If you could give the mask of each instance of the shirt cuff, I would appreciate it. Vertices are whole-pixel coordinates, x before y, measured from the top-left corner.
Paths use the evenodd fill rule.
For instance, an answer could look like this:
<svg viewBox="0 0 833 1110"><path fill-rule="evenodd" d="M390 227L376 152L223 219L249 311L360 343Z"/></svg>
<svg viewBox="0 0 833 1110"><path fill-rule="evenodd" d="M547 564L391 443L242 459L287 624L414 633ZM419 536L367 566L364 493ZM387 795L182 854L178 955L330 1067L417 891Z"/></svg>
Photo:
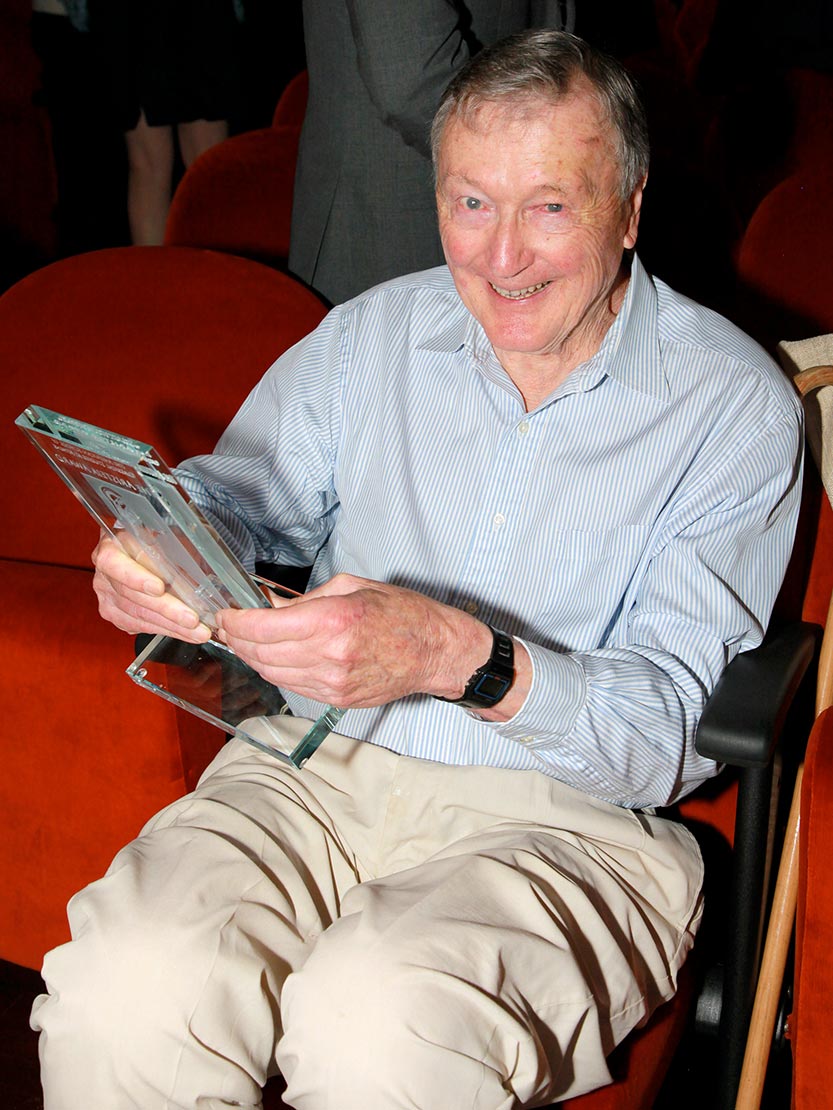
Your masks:
<svg viewBox="0 0 833 1110"><path fill-rule="evenodd" d="M586 679L583 666L570 655L556 652L518 638L529 654L532 663L533 675L530 690L521 708L509 721L492 724L504 735L526 745L556 747L573 728L586 699Z"/></svg>

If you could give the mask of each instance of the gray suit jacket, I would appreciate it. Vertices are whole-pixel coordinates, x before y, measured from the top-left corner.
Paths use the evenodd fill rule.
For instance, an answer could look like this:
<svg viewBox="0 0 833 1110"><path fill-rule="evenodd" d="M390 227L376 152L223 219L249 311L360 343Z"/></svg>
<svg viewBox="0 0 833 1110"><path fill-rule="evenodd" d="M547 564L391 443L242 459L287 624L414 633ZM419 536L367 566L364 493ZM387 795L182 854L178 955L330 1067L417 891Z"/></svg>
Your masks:
<svg viewBox="0 0 833 1110"><path fill-rule="evenodd" d="M296 177L289 268L331 302L337 304L390 277L440 264L443 260L438 236L429 148L430 123L441 95L452 76L479 48L529 26L573 27L573 4L547 0L303 0L304 29L309 77L309 100L302 133Z"/></svg>

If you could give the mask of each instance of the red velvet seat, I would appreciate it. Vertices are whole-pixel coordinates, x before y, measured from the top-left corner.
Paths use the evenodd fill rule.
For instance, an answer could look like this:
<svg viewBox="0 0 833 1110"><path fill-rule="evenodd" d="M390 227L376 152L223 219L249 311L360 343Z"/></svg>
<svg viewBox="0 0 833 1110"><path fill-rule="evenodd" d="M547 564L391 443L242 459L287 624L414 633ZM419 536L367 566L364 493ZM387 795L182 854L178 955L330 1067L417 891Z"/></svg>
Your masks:
<svg viewBox="0 0 833 1110"><path fill-rule="evenodd" d="M315 326L325 311L317 298L292 279L258 264L207 251L164 247L122 248L86 254L55 263L28 276L0 297L0 363L4 372L0 449L4 470L0 506L4 527L0 558L0 689L7 725L0 799L5 818L0 857L4 912L0 916L0 957L38 969L44 951L67 938L65 905L69 895L102 872L114 854L159 807L188 790L223 735L134 686L123 673L134 654L132 640L99 619L90 583L90 553L97 539L96 527L12 422L32 402L153 442L170 462L211 449L231 416L273 359Z"/></svg>

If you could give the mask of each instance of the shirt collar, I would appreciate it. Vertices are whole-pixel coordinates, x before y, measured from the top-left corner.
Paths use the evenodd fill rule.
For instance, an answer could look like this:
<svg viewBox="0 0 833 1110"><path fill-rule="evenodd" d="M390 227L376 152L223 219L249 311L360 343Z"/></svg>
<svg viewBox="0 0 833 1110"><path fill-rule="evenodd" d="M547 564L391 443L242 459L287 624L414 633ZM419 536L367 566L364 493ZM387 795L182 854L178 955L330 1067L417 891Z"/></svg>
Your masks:
<svg viewBox="0 0 833 1110"><path fill-rule="evenodd" d="M622 306L597 353L585 366L590 366L598 362L603 373L631 389L662 400L669 400L670 393L662 362L657 326L657 294L653 282L635 253L632 258L629 284Z"/></svg>
<svg viewBox="0 0 833 1110"><path fill-rule="evenodd" d="M418 344L419 349L442 353L454 353L464 346L473 346L472 341L474 332L479 330L482 335L482 329L466 308L454 289L454 300L449 313L451 321Z"/></svg>
<svg viewBox="0 0 833 1110"><path fill-rule="evenodd" d="M594 387L606 375L631 389L665 401L669 398L669 390L662 365L657 329L657 295L653 283L635 253L631 261L630 279L623 303L615 320L605 336L597 353L573 372L568 379L573 389L587 390ZM420 348L431 351L453 353L465 346L482 367L495 358L490 344L481 326L465 307L459 297L455 297L456 307L450 322L419 344Z"/></svg>

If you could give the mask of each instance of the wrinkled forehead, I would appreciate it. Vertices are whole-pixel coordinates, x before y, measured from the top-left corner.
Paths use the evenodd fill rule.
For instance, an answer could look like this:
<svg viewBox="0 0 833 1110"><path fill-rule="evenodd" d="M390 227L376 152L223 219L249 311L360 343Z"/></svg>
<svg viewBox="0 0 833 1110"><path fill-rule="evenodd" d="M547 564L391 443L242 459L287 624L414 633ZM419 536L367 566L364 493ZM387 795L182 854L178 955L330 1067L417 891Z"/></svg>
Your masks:
<svg viewBox="0 0 833 1110"><path fill-rule="evenodd" d="M569 138L579 144L604 149L618 169L620 163L618 137L597 94L589 82L574 81L566 91L549 95L540 92L512 94L493 99L473 98L463 101L445 121L439 140L437 175L442 178L460 142L482 139L484 148L511 132L522 133L529 124L542 121L555 132L566 116L570 117Z"/></svg>

